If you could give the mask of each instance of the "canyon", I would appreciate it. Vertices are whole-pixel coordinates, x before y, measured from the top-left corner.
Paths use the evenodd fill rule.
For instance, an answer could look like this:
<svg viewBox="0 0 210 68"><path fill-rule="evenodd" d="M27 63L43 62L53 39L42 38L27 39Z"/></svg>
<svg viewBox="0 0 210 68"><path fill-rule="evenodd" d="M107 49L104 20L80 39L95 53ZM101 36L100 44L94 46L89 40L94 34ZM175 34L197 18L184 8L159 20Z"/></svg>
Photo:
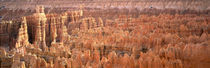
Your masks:
<svg viewBox="0 0 210 68"><path fill-rule="evenodd" d="M0 3L1 8L0 13L0 68L209 68L210 66L210 23L210 9L208 0L195 0L191 2L186 0L181 1L161 0L155 1L151 0L147 1L143 0L138 1L134 0L129 1L125 0L115 0L113 1L109 0L105 1L95 0L80 0L76 1L70 0L45 0L41 1L37 0L1 0Z"/></svg>

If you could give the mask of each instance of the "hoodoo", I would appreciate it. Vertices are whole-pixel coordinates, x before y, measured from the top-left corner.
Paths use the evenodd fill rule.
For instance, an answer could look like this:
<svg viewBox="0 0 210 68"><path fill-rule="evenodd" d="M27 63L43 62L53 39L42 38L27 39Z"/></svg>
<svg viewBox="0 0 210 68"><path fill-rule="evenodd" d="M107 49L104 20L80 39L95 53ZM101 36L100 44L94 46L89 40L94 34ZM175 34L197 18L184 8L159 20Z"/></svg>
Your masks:
<svg viewBox="0 0 210 68"><path fill-rule="evenodd" d="M210 23L210 17L209 13L210 9L208 0L194 0L192 1L186 0L122 0L124 1L116 0L47 0L0 0L0 7L5 6L0 9L0 68L210 68Z"/></svg>

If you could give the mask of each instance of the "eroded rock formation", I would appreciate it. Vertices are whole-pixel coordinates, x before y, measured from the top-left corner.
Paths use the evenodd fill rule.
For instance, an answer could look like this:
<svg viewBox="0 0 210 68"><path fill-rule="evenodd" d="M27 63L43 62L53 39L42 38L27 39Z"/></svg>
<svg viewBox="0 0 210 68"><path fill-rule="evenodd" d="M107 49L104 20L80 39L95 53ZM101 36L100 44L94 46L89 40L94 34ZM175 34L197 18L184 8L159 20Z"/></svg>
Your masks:
<svg viewBox="0 0 210 68"><path fill-rule="evenodd" d="M96 10L95 11L83 12L83 10L73 11L67 11L59 13L50 13L48 14L44 12L44 6L37 6L36 10L33 14L28 16L24 16L17 20L3 21L0 24L0 64L0 68L17 68L15 67L24 68L199 68L197 67L205 68L209 68L210 50L209 41L210 37L209 28L209 15L183 14L161 14L155 15L143 14L136 16L129 15L129 13L121 13L113 12L107 13L108 11L101 12Z"/></svg>

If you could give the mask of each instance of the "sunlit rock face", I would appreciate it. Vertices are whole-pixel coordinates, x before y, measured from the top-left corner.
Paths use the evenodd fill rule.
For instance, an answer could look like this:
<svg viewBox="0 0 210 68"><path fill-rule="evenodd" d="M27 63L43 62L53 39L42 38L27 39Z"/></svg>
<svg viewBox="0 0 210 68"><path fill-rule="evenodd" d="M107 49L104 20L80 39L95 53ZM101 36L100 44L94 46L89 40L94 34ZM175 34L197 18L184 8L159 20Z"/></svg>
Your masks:
<svg viewBox="0 0 210 68"><path fill-rule="evenodd" d="M24 17L21 18L22 20L20 25L22 26L20 26L19 31L17 37L17 42L16 40L15 48L18 48L24 46L22 47L29 45L28 37L29 39L28 35L27 28L26 18Z"/></svg>
<svg viewBox="0 0 210 68"><path fill-rule="evenodd" d="M187 1L147 1L138 1L134 0L128 1L118 1L114 0L110 1L98 1L96 0L90 1L68 1L64 0L58 1L45 0L41 2L35 0L29 0L26 2L22 1L16 2L10 2L16 4L16 8L12 8L11 5L1 7L0 12L0 30L0 68L210 68L210 48L209 44L210 34L210 30L209 26L210 19L207 1L203 0L196 0L191 2ZM1 1L0 4L6 4L11 1ZM33 2L36 1L37 5L35 7ZM32 5L28 5L29 2ZM21 3L22 7L19 7ZM28 9L24 8L31 7ZM55 6L59 5L59 7Z"/></svg>
<svg viewBox="0 0 210 68"><path fill-rule="evenodd" d="M33 14L34 19L32 20L34 21L33 24L35 24L31 26L34 26L35 30L34 35L35 33L35 39L33 43L36 45L34 46L43 47L41 46L46 46L45 37L46 39L45 34L45 27L46 21L47 19L45 15L43 6L38 6L36 9L36 13Z"/></svg>

